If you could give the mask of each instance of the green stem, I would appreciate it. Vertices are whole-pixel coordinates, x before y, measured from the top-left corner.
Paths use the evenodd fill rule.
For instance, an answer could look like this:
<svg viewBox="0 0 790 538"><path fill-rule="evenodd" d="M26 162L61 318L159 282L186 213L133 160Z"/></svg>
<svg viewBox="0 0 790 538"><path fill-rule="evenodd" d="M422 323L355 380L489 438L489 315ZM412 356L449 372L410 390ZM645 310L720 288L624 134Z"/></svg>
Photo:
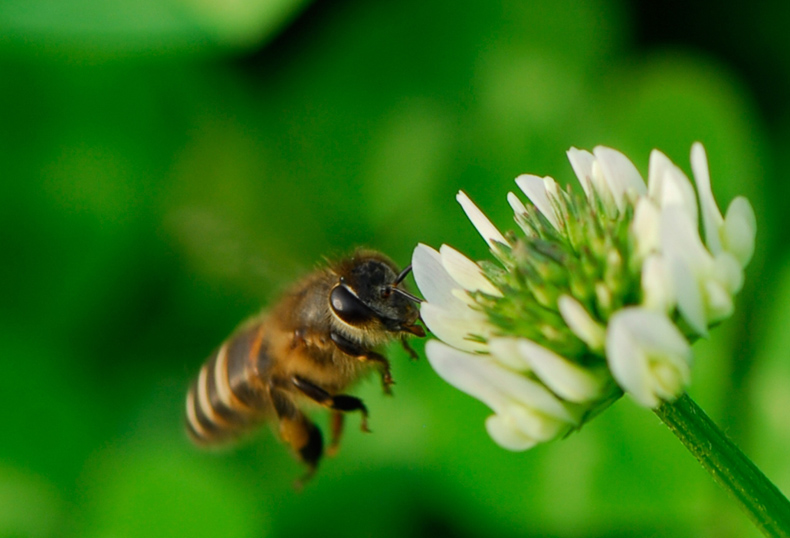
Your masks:
<svg viewBox="0 0 790 538"><path fill-rule="evenodd" d="M711 475L716 482L732 495L754 523L766 536L790 538L790 503L772 482L737 448L688 395L685 394L673 403L665 403L654 410L658 416Z"/></svg>

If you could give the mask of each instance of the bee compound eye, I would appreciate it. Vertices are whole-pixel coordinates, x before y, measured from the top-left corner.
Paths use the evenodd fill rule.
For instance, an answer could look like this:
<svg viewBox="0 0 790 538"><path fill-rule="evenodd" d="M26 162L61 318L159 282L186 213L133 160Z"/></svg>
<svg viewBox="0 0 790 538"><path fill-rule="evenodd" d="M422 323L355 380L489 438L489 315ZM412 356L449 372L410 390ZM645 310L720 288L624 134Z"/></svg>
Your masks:
<svg viewBox="0 0 790 538"><path fill-rule="evenodd" d="M337 316L345 322L351 324L362 324L377 316L371 308L366 305L353 293L345 286L338 285L332 291L330 295L330 304L333 311Z"/></svg>

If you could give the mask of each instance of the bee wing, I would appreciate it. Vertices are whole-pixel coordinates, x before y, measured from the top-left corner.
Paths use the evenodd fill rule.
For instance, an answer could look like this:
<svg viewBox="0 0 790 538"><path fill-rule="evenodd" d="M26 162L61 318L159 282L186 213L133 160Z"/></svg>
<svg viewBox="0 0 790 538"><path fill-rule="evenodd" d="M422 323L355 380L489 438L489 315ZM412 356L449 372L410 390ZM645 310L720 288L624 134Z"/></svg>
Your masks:
<svg viewBox="0 0 790 538"><path fill-rule="evenodd" d="M175 239L182 255L194 271L209 280L218 280L228 282L250 296L258 299L263 303L293 279L293 274L305 274L311 268L297 262L292 256L283 256L282 252L293 252L285 246L277 244L270 234L263 234L263 238L253 238L240 223L232 217L222 215L209 209L191 206L179 208L171 212L165 220L166 231Z"/></svg>

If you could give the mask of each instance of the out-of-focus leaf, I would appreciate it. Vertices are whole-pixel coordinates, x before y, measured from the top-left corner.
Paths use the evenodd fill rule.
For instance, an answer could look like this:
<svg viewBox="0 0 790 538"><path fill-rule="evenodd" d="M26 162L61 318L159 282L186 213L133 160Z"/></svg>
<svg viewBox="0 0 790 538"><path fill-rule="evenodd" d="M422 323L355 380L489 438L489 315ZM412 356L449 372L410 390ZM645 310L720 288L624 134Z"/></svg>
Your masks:
<svg viewBox="0 0 790 538"><path fill-rule="evenodd" d="M4 349L3 374L0 378L0 405L6 409L4 424L7 430L0 445L0 461L34 471L61 487L71 483L79 473L82 462L101 436L101 425L106 417L104 412L85 385L88 377L82 363L68 351L60 349L45 338L46 328L40 327L34 331L0 331L0 339Z"/></svg>
<svg viewBox="0 0 790 538"><path fill-rule="evenodd" d="M594 112L600 117L600 128L590 132L587 136L598 136L600 143L613 145L632 157L640 169L646 172L650 148L659 148L691 176L689 160L691 143L698 140L705 145L711 169L713 188L722 211L737 194L748 197L758 215L765 211L765 162L767 158L759 116L754 104L733 73L714 63L712 59L671 50L665 50L645 57L639 65L624 65L621 69L612 71L614 76L600 82L605 92L601 99L606 106ZM616 135L604 133L614 129Z"/></svg>
<svg viewBox="0 0 790 538"><path fill-rule="evenodd" d="M762 207L781 213L781 196L760 200L778 180L763 168L765 139L744 88L731 72L698 58L647 55L628 41L634 30L623 2L559 0L488 2L369 2L362 0L317 4L298 29L244 62L152 62L246 49L266 40L307 2L188 0L98 2L94 0L11 0L0 6L0 102L0 226L5 256L0 264L0 343L12 360L4 364L0 400L6 409L16 402L0 452L4 464L44 475L58 490L82 536L250 535L581 536L646 536L749 535L730 523L739 516L653 416L626 399L567 439L519 455L500 450L484 432L485 406L441 383L424 360L412 364L401 350L387 349L397 383L393 399L384 397L375 378L349 389L369 406L372 435L359 432L359 416L350 416L340 455L324 461L315 481L299 496L290 485L303 469L270 431L229 452L198 452L181 436L184 390L206 355L246 316L326 255L335 255L361 244L382 249L403 265L417 241L450 244L479 258L487 251L453 198L463 188L503 230L514 226L504 196L519 173L552 174L562 183L575 181L563 151L602 143L621 148L645 171L649 150L658 145L686 171L691 140L706 142L718 199L745 192L757 208L760 246L771 232ZM693 392L713 415L743 420L747 400L726 401L743 373L734 358L758 344L749 340L749 316L723 323L711 342L696 345ZM756 437L781 469L780 420ZM766 409L781 409L777 385L764 394ZM738 304L749 303L754 265ZM318 409L313 416L326 432L327 412Z"/></svg>
<svg viewBox="0 0 790 538"><path fill-rule="evenodd" d="M66 526L64 515L64 507L54 486L33 474L0 465L0 536L12 538L17 537L42 538L59 535Z"/></svg>
<svg viewBox="0 0 790 538"><path fill-rule="evenodd" d="M749 389L754 399L754 408L751 415L754 419L753 431L755 436L749 447L755 461L783 492L790 492L790 462L787 455L790 444L790 429L788 425L788 411L790 407L790 330L790 266L786 255L776 260L778 268L772 279L770 274L761 279L761 287L771 292L761 295L765 308L760 329L754 336L761 343Z"/></svg>
<svg viewBox="0 0 790 538"><path fill-rule="evenodd" d="M270 524L268 520L269 509L258 495L253 495L238 474L228 470L220 458L212 462L207 456L192 451L181 436L166 433L154 439L140 440L107 447L89 461L82 479L85 486L86 516L83 522L87 528L79 535L89 537L115 536L120 538L153 536L164 537L177 537L188 536L213 538L217 536L234 537L264 536Z"/></svg>
<svg viewBox="0 0 790 538"><path fill-rule="evenodd" d="M106 60L114 58L180 56L199 53L204 54L229 49L248 48L269 38L294 17L308 4L310 0L118 0L111 2L96 0L6 0L0 8L0 53L33 54L86 62Z"/></svg>

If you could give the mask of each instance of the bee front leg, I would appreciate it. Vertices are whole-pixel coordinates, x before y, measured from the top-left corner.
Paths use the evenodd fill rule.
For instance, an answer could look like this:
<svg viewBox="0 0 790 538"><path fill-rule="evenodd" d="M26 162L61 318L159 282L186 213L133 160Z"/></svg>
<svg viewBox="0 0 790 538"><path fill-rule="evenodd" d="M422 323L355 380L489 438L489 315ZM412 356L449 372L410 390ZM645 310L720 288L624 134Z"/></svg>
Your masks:
<svg viewBox="0 0 790 538"><path fill-rule="evenodd" d="M332 340L341 351L356 358L361 361L371 362L376 364L380 372L383 390L385 394L392 395L391 385L394 384L388 359L382 355L373 351L369 351L352 342L337 332L332 332L330 335Z"/></svg>
<svg viewBox="0 0 790 538"><path fill-rule="evenodd" d="M341 394L332 396L327 391L310 381L298 376L292 376L292 382L295 387L310 399L335 411L345 412L360 411L362 418L361 429L366 432L370 432L367 425L368 411L362 400L353 396Z"/></svg>
<svg viewBox="0 0 790 538"><path fill-rule="evenodd" d="M411 360L415 361L419 359L419 356L413 348L409 345L408 341L404 338L402 338L401 341L402 346L404 349L409 355Z"/></svg>
<svg viewBox="0 0 790 538"><path fill-rule="evenodd" d="M298 456L308 467L306 474L296 482L295 486L299 489L314 475L323 452L323 442L320 430L296 406L288 395L283 391L272 386L269 390L272 403L279 420L279 430L281 438L290 445Z"/></svg>

